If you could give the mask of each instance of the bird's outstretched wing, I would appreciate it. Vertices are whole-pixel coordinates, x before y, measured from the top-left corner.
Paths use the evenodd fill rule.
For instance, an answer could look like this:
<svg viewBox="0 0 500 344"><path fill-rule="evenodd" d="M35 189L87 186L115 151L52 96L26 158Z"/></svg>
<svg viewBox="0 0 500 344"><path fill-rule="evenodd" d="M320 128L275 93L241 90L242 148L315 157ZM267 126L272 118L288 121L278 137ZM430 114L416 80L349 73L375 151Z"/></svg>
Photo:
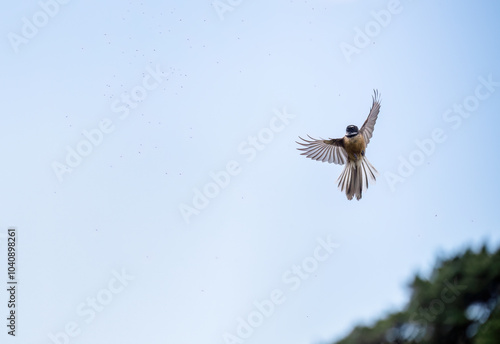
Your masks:
<svg viewBox="0 0 500 344"><path fill-rule="evenodd" d="M373 134L374 128L381 106L379 94L377 90L374 90L374 94L372 97L373 101L371 109L369 114L366 120L360 130L360 134L362 134L367 146Z"/></svg>
<svg viewBox="0 0 500 344"><path fill-rule="evenodd" d="M320 161L325 162L333 163L342 165L346 163L347 159L347 153L344 147L343 139L331 139L327 140L319 139L315 139L307 135L312 140L308 140L298 137L305 142L304 143L296 141L296 142L301 145L305 148L297 148L298 150L305 151L300 155L304 155L309 158Z"/></svg>

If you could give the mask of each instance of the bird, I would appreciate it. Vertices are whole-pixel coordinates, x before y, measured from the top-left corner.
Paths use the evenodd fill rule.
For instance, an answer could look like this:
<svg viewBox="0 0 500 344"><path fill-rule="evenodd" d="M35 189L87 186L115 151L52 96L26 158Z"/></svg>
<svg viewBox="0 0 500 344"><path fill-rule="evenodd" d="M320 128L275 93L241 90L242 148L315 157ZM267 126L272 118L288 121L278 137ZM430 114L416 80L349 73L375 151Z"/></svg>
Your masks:
<svg viewBox="0 0 500 344"><path fill-rule="evenodd" d="M369 179L375 183L377 171L373 165L369 162L365 155L366 148L373 134L375 124L379 114L381 102L378 90L374 90L372 98L372 105L368 116L364 123L359 130L355 125L347 126L345 136L341 138L324 140L324 139L315 139L308 135L309 139L305 139L299 136L302 142L295 141L302 146L297 150L304 151L300 154L314 160L342 165L345 165L344 170L337 179L339 188L345 192L348 200L352 200L354 195L358 201L362 198L362 194L364 190L368 189L369 183Z"/></svg>

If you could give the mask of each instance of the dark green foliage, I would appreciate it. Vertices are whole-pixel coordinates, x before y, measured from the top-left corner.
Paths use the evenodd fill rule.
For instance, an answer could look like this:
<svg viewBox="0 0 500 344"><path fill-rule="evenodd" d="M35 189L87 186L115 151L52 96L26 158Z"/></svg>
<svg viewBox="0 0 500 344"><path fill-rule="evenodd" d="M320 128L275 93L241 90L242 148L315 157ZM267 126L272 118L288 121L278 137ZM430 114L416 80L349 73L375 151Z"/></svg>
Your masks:
<svg viewBox="0 0 500 344"><path fill-rule="evenodd" d="M380 344L384 343L433 344L500 344L500 249L490 254L484 246L479 252L475 253L469 250L458 256L439 262L428 280L416 276L409 286L411 290L411 297L406 307L402 312L390 314L384 319L378 321L371 327L358 326L346 337L335 344Z"/></svg>

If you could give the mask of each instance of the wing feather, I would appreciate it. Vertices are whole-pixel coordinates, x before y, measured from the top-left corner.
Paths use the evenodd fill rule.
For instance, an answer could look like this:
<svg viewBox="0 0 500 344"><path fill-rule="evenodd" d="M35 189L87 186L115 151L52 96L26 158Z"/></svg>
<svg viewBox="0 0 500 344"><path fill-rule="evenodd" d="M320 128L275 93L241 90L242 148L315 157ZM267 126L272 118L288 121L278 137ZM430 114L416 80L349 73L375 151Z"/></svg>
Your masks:
<svg viewBox="0 0 500 344"><path fill-rule="evenodd" d="M305 156L314 160L325 162L333 163L342 165L346 163L347 159L347 154L344 148L344 142L342 138L338 139L331 139L327 140L321 139L315 139L308 135L309 139L310 140L299 137L303 142L295 141L299 144L303 146L303 148L296 148L304 152L300 154Z"/></svg>
<svg viewBox="0 0 500 344"><path fill-rule="evenodd" d="M360 130L360 132L363 136L367 146L373 134L375 124L380 110L381 104L379 95L378 90L374 90L374 94L372 97L373 102L368 116Z"/></svg>

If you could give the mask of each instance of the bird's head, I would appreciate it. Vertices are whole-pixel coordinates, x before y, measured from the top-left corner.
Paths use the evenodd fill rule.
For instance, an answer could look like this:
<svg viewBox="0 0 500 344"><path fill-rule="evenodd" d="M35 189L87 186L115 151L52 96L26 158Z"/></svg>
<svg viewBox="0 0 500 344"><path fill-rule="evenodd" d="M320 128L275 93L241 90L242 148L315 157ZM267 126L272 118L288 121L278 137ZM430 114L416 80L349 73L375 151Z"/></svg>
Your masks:
<svg viewBox="0 0 500 344"><path fill-rule="evenodd" d="M359 132L358 127L354 125L348 125L346 129L346 136L348 137L352 137L358 134Z"/></svg>

